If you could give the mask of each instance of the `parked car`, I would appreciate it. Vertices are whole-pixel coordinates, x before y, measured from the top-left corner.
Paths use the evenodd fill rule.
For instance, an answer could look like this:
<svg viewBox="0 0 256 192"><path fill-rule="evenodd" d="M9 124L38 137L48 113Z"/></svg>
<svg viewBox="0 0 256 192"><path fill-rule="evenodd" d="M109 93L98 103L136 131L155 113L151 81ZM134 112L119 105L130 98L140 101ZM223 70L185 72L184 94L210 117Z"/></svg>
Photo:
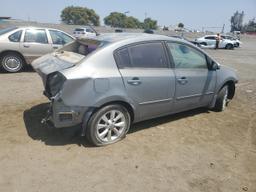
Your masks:
<svg viewBox="0 0 256 192"><path fill-rule="evenodd" d="M57 49L63 47L63 45L74 41L74 38L68 34L62 31L55 29L36 27L11 27L0 30L0 66L4 71L9 72L18 72L22 70L24 66L30 63L35 59L45 54L52 52Z"/></svg>
<svg viewBox="0 0 256 192"><path fill-rule="evenodd" d="M115 33L122 33L123 31L124 30L117 28L119 29L115 29Z"/></svg>
<svg viewBox="0 0 256 192"><path fill-rule="evenodd" d="M145 28L144 33L150 34L154 34L154 31L151 29L146 29Z"/></svg>
<svg viewBox="0 0 256 192"><path fill-rule="evenodd" d="M229 68L220 65L205 52L193 45L182 40L160 35L118 33L101 35L93 39L84 39L78 40L66 46L54 53L46 55L34 61L32 66L42 78L45 89L45 94L51 101L47 117L42 122L50 120L57 128L81 124L81 134L86 136L91 143L97 146L107 145L118 141L124 138L132 123L200 107L206 107L219 111L223 111L228 103L233 97L235 93L235 85L238 80L235 72Z"/></svg>
<svg viewBox="0 0 256 192"><path fill-rule="evenodd" d="M215 48L216 43L216 39L217 35L206 35L206 36L199 38L195 39L196 42L200 43L202 48ZM222 39L219 44L219 48L230 49L234 49L235 45L234 44L236 43L228 39Z"/></svg>
<svg viewBox="0 0 256 192"><path fill-rule="evenodd" d="M221 35L221 38L226 39L233 41L235 47L239 47L242 43L240 40L232 36L228 35Z"/></svg>
<svg viewBox="0 0 256 192"><path fill-rule="evenodd" d="M201 44L196 41L190 40L183 36L176 35L172 35L174 36L170 36L172 37L180 39L182 39L191 43L198 47L201 47Z"/></svg>
<svg viewBox="0 0 256 192"><path fill-rule="evenodd" d="M93 37L97 36L97 34L93 28L89 26L87 26L80 28L76 28L73 32L73 36L77 38L80 38Z"/></svg>

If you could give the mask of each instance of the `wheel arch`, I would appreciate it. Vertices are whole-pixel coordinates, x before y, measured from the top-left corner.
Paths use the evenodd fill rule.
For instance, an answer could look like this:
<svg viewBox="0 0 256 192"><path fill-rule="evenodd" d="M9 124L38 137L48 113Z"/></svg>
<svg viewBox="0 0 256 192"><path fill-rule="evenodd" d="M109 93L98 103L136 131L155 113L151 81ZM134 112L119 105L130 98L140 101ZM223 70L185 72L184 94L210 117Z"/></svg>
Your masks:
<svg viewBox="0 0 256 192"><path fill-rule="evenodd" d="M90 109L86 112L85 113L84 118L82 124L82 131L81 135L84 136L85 136L86 128L87 130L88 123L92 116L95 112L103 107L108 106L106 105L118 104L126 108L128 111L130 115L131 119L131 124L134 120L135 116L135 109L133 105L126 101L122 100L114 100L101 104L100 106L88 108Z"/></svg>
<svg viewBox="0 0 256 192"><path fill-rule="evenodd" d="M134 118L134 107L129 103L125 101L121 100L116 100L118 101L111 101L106 103L99 107L100 108L107 106L107 105L118 104L126 108L128 111L131 117L131 122L133 122Z"/></svg>
<svg viewBox="0 0 256 192"><path fill-rule="evenodd" d="M235 85L235 81L233 80L229 80L227 81L219 88L218 92L225 86L227 85L228 87L228 99L232 99L234 97L235 93L235 88L236 90Z"/></svg>

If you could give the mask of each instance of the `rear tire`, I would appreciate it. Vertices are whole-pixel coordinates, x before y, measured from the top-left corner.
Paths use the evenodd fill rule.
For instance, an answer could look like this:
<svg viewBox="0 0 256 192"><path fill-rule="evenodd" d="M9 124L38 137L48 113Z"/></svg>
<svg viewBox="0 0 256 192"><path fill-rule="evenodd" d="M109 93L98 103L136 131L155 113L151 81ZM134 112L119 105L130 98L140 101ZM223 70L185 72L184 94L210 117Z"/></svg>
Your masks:
<svg viewBox="0 0 256 192"><path fill-rule="evenodd" d="M219 92L217 98L214 108L213 108L214 110L219 112L224 111L228 103L228 87L226 84Z"/></svg>
<svg viewBox="0 0 256 192"><path fill-rule="evenodd" d="M23 59L19 54L15 53L7 53L3 55L0 59L1 68L6 72L13 73L20 72L24 67L24 63Z"/></svg>
<svg viewBox="0 0 256 192"><path fill-rule="evenodd" d="M92 145L97 146L103 146L115 143L123 139L128 131L130 127L131 120L130 115L127 109L121 105L115 104L111 104L113 105L108 105L99 109L99 110L94 113L90 119L86 128L86 137L87 139Z"/></svg>

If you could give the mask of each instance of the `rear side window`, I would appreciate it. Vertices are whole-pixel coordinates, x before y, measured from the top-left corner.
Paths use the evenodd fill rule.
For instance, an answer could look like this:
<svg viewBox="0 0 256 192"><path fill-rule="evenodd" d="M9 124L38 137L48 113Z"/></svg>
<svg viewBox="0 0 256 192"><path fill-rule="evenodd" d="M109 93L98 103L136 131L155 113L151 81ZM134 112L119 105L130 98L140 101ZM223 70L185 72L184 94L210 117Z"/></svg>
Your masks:
<svg viewBox="0 0 256 192"><path fill-rule="evenodd" d="M22 30L20 30L12 34L8 37L11 42L20 42L21 37L22 33Z"/></svg>
<svg viewBox="0 0 256 192"><path fill-rule="evenodd" d="M78 28L76 28L75 31L80 32L84 32L84 29Z"/></svg>
<svg viewBox="0 0 256 192"><path fill-rule="evenodd" d="M132 67L130 62L129 51L128 53L128 48L124 48L124 49L119 50L117 54L117 59L118 67L121 68Z"/></svg>
<svg viewBox="0 0 256 192"><path fill-rule="evenodd" d="M130 47L119 50L117 54L118 59L118 64L119 68L168 68L168 65L166 59L164 48L161 42L153 42L151 43L145 43L137 45L131 46Z"/></svg>
<svg viewBox="0 0 256 192"><path fill-rule="evenodd" d="M47 44L48 42L47 36L45 30L41 29L33 29L29 30L26 30L25 36L24 38L24 42L32 42L44 44Z"/></svg>
<svg viewBox="0 0 256 192"><path fill-rule="evenodd" d="M214 36L208 36L206 37L205 38L205 39L214 40L217 38Z"/></svg>

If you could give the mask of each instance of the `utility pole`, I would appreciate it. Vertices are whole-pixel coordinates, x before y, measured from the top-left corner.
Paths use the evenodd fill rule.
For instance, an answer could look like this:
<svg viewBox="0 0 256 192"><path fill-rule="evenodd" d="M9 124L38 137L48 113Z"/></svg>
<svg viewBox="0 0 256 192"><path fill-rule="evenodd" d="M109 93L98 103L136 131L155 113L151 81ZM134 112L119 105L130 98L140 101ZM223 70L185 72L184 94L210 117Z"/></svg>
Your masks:
<svg viewBox="0 0 256 192"><path fill-rule="evenodd" d="M222 29L221 33L223 34L225 29L225 25L224 23Z"/></svg>
<svg viewBox="0 0 256 192"><path fill-rule="evenodd" d="M143 13L145 14L145 20L147 17L147 12Z"/></svg>

